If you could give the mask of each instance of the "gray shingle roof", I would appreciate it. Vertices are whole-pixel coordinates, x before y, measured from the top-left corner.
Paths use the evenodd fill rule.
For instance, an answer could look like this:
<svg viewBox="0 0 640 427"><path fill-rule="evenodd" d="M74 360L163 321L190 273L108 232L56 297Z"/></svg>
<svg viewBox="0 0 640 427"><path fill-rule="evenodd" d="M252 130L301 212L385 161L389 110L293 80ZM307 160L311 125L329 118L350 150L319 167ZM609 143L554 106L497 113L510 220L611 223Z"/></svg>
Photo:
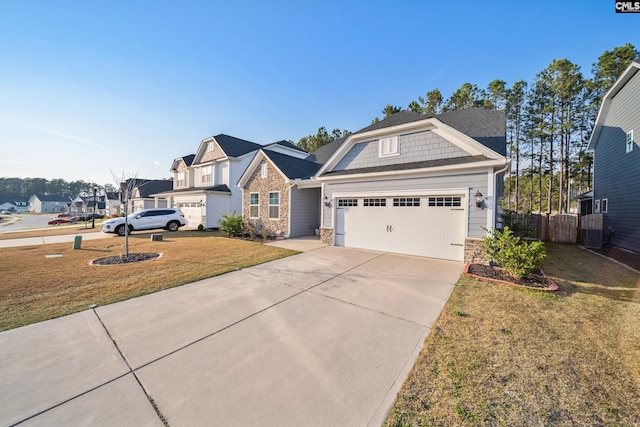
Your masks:
<svg viewBox="0 0 640 427"><path fill-rule="evenodd" d="M138 188L141 198L149 198L152 194L163 193L161 192L171 191L173 188L173 180L155 180L139 179L135 179L134 188ZM127 180L125 184L126 186L131 180Z"/></svg>
<svg viewBox="0 0 640 427"><path fill-rule="evenodd" d="M470 109L455 110L440 114L435 116L437 119L476 140L491 149L502 155L506 155L506 115L504 111L479 108L468 108ZM431 117L425 115L408 111L401 111L379 122L366 127L354 133L357 134L373 130L380 129L426 119Z"/></svg>
<svg viewBox="0 0 640 427"><path fill-rule="evenodd" d="M453 165L464 164L488 160L490 159L482 155L476 156L468 156L417 162L396 164L371 167L327 172L321 175L324 176L335 176L368 173L405 170Z"/></svg>
<svg viewBox="0 0 640 427"><path fill-rule="evenodd" d="M319 148L308 156L306 160L317 163L324 164L328 160L344 141L348 137L344 137L337 139L330 143L323 146Z"/></svg>
<svg viewBox="0 0 640 427"><path fill-rule="evenodd" d="M302 152L305 153L306 151L289 142L289 141L282 140L280 141L274 142L266 145L263 147L267 147L275 145L280 145L289 148L297 150Z"/></svg>
<svg viewBox="0 0 640 427"><path fill-rule="evenodd" d="M436 118L476 140L496 152L502 155L506 155L506 113L501 110L493 110L478 108L471 108L467 109L450 111L442 114L436 115Z"/></svg>
<svg viewBox="0 0 640 427"><path fill-rule="evenodd" d="M262 150L263 154L269 158L280 170L288 179L305 179L314 175L320 168L321 164L306 160L296 158L283 154L269 150Z"/></svg>
<svg viewBox="0 0 640 427"><path fill-rule="evenodd" d="M191 154L186 156L181 157L184 162L186 165L187 166L191 166L195 157L195 154Z"/></svg>
<svg viewBox="0 0 640 427"><path fill-rule="evenodd" d="M213 137L224 152L228 157L238 157L257 150L261 148L259 144L227 135L223 134L220 134Z"/></svg>

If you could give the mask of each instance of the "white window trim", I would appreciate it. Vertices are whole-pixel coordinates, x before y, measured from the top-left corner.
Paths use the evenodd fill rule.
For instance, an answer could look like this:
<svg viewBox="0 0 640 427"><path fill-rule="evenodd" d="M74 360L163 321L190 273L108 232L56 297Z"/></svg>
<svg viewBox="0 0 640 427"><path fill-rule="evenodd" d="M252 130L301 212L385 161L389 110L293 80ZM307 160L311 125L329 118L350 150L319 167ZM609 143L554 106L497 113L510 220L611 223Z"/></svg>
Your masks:
<svg viewBox="0 0 640 427"><path fill-rule="evenodd" d="M214 146L213 142L208 142L206 147L206 151L209 152L214 151Z"/></svg>
<svg viewBox="0 0 640 427"><path fill-rule="evenodd" d="M261 164L261 178L267 178L268 174L268 168L266 162Z"/></svg>
<svg viewBox="0 0 640 427"><path fill-rule="evenodd" d="M209 165L201 168L201 183L204 184L209 184L213 185L214 183L214 169L213 165ZM211 177L209 181L205 181L204 178L205 176L209 176ZM206 169L210 169L210 173L204 173Z"/></svg>
<svg viewBox="0 0 640 427"><path fill-rule="evenodd" d="M249 194L249 217L253 219L259 219L260 211L259 213L260 208L259 210L260 197L259 192L252 192L250 193ZM251 209L253 206L257 206L257 210L258 214L257 216L251 216ZM251 201L251 195L253 195L253 194L257 195L258 201L257 199L257 204L252 204Z"/></svg>
<svg viewBox="0 0 640 427"><path fill-rule="evenodd" d="M626 153L628 153L632 152L634 147L633 146L635 145L633 135L633 129L626 133L626 140L625 144L626 148Z"/></svg>
<svg viewBox="0 0 640 427"><path fill-rule="evenodd" d="M600 199L596 199L598 200L595 200L594 211L594 213L598 214L601 213L600 210Z"/></svg>
<svg viewBox="0 0 640 427"><path fill-rule="evenodd" d="M608 213L608 198L603 198L600 203L601 207L601 213Z"/></svg>
<svg viewBox="0 0 640 427"><path fill-rule="evenodd" d="M268 219L271 220L279 220L280 218L280 204L281 200L279 191L271 191L273 192L269 192L268 209ZM277 205L273 204L271 204L271 194L275 193L279 194L278 195L278 203ZM277 206L278 208L278 214L277 218L275 217L271 217L271 207L273 206Z"/></svg>
<svg viewBox="0 0 640 427"><path fill-rule="evenodd" d="M379 139L379 157L384 157L399 156L399 144L397 135L392 137L382 138Z"/></svg>

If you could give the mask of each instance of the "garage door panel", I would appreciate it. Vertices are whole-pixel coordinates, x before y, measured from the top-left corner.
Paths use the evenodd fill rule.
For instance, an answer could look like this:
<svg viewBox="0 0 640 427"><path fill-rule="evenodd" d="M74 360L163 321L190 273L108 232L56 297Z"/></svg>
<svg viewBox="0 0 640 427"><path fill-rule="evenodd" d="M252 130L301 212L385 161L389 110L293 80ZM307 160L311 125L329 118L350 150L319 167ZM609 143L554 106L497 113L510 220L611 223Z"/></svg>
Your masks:
<svg viewBox="0 0 640 427"><path fill-rule="evenodd" d="M403 198L386 197L385 206L372 205L374 199L367 199L369 206L365 206L365 199L358 199L358 205L344 208L344 221L337 222L344 225L344 230L336 230L336 233L344 232L344 246L354 247L446 259L462 260L464 253L465 222L464 197L460 196L435 197L427 196Z"/></svg>

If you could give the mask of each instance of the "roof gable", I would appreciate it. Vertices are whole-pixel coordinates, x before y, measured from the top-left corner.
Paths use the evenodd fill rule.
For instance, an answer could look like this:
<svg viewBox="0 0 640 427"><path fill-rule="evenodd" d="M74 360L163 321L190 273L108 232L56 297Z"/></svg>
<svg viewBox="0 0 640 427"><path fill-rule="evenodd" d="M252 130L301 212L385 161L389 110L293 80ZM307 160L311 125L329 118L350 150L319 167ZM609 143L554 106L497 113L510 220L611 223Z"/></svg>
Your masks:
<svg viewBox="0 0 640 427"><path fill-rule="evenodd" d="M598 141L605 121L611 105L611 101L640 70L640 64L639 60L636 60L631 62L631 63L605 95L603 98L598 114L595 125L588 144L587 151L593 152Z"/></svg>
<svg viewBox="0 0 640 427"><path fill-rule="evenodd" d="M248 154L261 148L260 144L223 134L204 139L201 143L199 148L193 160L192 164L200 164L207 151L207 146L209 142L213 142L222 151L223 155L222 157L235 158Z"/></svg>
<svg viewBox="0 0 640 427"><path fill-rule="evenodd" d="M173 188L173 180L153 180L132 178L128 180L124 183L124 186L129 186L131 181L135 181L131 185L132 190L137 190L140 198L149 198L152 194L161 193L167 191L171 191Z"/></svg>
<svg viewBox="0 0 640 427"><path fill-rule="evenodd" d="M506 149L506 117L504 111L473 108L453 111L433 117L407 111L403 111L364 128L350 135L337 147L331 147L334 151L324 163L317 175L321 175L330 171L346 156L354 145L363 142L371 143L382 138L390 136L400 136L427 131L432 131L437 135L459 148L464 154L476 159L482 156L489 159L504 160ZM405 161L395 161L395 163L402 163L409 167L413 160L408 159Z"/></svg>

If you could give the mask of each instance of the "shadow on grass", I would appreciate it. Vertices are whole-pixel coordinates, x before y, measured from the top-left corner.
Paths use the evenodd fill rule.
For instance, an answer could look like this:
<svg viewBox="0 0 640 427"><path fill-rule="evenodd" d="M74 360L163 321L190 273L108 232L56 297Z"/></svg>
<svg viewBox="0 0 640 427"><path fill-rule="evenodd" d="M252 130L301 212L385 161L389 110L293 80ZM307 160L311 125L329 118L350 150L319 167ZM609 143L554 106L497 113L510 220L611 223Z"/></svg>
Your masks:
<svg viewBox="0 0 640 427"><path fill-rule="evenodd" d="M640 303L640 275L625 268L611 261L584 250L576 245L547 243L547 258L543 264L546 273L552 277L558 284L560 288L556 295L568 297L577 293L599 296L618 301Z"/></svg>

